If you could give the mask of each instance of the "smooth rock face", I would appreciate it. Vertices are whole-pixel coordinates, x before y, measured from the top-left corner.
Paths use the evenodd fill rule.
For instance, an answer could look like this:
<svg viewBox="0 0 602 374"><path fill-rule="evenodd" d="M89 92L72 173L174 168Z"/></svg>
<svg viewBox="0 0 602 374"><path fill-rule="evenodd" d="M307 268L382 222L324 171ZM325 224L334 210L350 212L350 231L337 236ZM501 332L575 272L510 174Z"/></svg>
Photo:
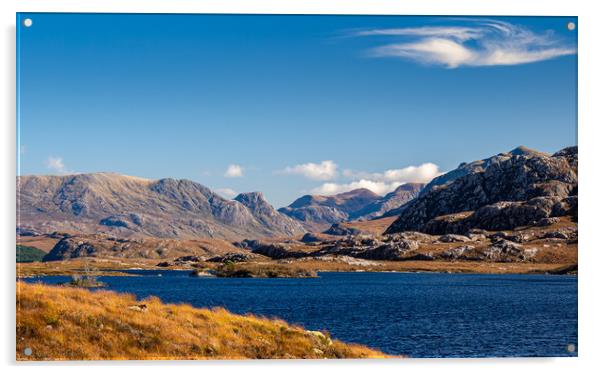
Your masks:
<svg viewBox="0 0 602 374"><path fill-rule="evenodd" d="M17 178L17 195L21 229L38 231L44 233L55 231L75 231L85 233L105 232L124 237L145 236L164 238L195 238L202 237L232 239L301 234L303 230L300 224L291 218L279 213L265 201L260 193L240 194L236 200L225 200L203 185L187 180L164 179L151 180L108 173L95 173L64 176L23 176Z"/></svg>
<svg viewBox="0 0 602 374"><path fill-rule="evenodd" d="M406 231L421 231L433 234L464 233L473 228L493 230L510 229L523 225L527 225L556 214L567 213L576 213L577 174L574 168L577 163L577 147L570 147L551 156L539 152L518 148L508 153L498 155L488 159L463 165L459 169L452 172L446 183L433 185L418 197L406 204L398 219L387 229L387 233Z"/></svg>

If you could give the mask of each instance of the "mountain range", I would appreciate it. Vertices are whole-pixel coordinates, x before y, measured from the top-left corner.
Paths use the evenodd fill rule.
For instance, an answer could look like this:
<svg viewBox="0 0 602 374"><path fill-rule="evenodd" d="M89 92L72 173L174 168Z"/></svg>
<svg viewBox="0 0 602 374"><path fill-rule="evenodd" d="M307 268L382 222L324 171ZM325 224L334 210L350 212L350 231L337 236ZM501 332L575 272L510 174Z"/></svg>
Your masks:
<svg viewBox="0 0 602 374"><path fill-rule="evenodd" d="M109 173L93 173L62 176L22 176L17 178L18 230L48 233L54 231L89 233L103 232L125 237L145 236L189 239L202 237L235 239L261 237L297 235L306 232L299 222L275 210L259 192L239 194L234 200L226 200L203 185L187 180L164 179L151 180Z"/></svg>
<svg viewBox="0 0 602 374"><path fill-rule="evenodd" d="M316 195L306 195L301 197L288 206L280 209L278 211L303 223L305 227L315 230L321 230L335 223L354 220L366 220L378 217L393 209L397 208L416 197L425 184L419 183L407 183L398 187L393 191L384 196L380 196L369 190L362 188L330 196Z"/></svg>
<svg viewBox="0 0 602 374"><path fill-rule="evenodd" d="M462 164L457 168L432 180L429 184L409 183L400 186L386 196L380 196L367 189L359 189L330 196L316 195L302 196L286 207L277 210L269 204L260 192L241 193L232 200L225 199L199 183L168 178L153 180L110 173L97 173L60 176L22 176L17 178L17 229L20 234L50 233L56 231L90 234L103 233L125 238L147 237L188 239L211 238L231 240L297 236L310 231L323 231L332 225L344 222L370 220L381 217L397 217L385 232L421 231L434 234L464 233L473 228L492 230L512 229L520 224L532 224L537 220L565 215L576 216L578 147L566 148L552 155L522 147L484 159Z"/></svg>

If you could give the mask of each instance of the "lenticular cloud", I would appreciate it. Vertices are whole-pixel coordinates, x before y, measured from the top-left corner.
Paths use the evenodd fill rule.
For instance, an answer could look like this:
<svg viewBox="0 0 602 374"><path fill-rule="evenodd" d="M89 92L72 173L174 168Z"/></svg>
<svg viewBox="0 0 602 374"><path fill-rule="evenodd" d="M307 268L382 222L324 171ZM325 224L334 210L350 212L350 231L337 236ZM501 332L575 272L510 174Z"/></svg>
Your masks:
<svg viewBox="0 0 602 374"><path fill-rule="evenodd" d="M369 54L374 57L394 57L414 61L419 63L444 66L448 68L455 68L463 66L482 66L515 65L538 62L576 53L576 47L567 44L556 37L553 32L536 33L524 27L505 22L489 20L468 26L449 26L445 27L431 26L408 28L379 29L356 32L355 36L369 37L386 36L400 37L400 41L396 41L373 48Z"/></svg>

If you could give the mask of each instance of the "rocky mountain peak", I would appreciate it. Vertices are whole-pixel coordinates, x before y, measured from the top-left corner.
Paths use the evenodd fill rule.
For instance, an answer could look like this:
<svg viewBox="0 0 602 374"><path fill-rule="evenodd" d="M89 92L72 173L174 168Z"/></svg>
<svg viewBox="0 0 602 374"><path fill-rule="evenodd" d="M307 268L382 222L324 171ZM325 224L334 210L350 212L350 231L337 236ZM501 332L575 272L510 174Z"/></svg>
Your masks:
<svg viewBox="0 0 602 374"><path fill-rule="evenodd" d="M233 199L239 202L248 207L253 207L269 205L264 196L262 192L248 192L244 193L240 193Z"/></svg>
<svg viewBox="0 0 602 374"><path fill-rule="evenodd" d="M540 152L529 148L522 145L521 145L508 152L508 153L515 156L520 155L528 156L537 155L547 155L543 152Z"/></svg>
<svg viewBox="0 0 602 374"><path fill-rule="evenodd" d="M552 156L542 152L527 150L523 147L519 151L502 154L483 160L474 161L446 174L447 180L432 186L406 205L396 221L387 230L387 234L405 231L424 231L432 233L440 233L448 231L462 231L488 222L488 228L501 229L514 225L530 223L532 220L546 218L554 214L567 214L576 210L577 174L572 165L577 163L577 149L567 149Z"/></svg>

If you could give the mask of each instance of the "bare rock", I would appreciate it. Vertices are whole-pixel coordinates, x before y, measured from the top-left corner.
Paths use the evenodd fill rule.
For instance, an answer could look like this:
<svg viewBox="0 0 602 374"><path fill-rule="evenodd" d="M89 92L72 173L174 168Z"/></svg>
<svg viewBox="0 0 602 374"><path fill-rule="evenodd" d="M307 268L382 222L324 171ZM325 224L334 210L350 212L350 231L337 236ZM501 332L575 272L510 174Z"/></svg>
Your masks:
<svg viewBox="0 0 602 374"><path fill-rule="evenodd" d="M543 227L548 226L550 226L554 224L556 224L561 221L560 220L558 217L545 217L547 218L542 218L535 223L535 226Z"/></svg>
<svg viewBox="0 0 602 374"><path fill-rule="evenodd" d="M209 262L218 262L222 263L231 262L235 263L242 262L246 262L254 258L253 257L252 255L247 253L240 253L230 252L223 255L224 256L219 256L213 257L207 260Z"/></svg>
<svg viewBox="0 0 602 374"><path fill-rule="evenodd" d="M446 243L463 242L468 242L472 240L468 237L463 235L451 234L445 234L447 235L442 235L439 239L440 242Z"/></svg>
<svg viewBox="0 0 602 374"><path fill-rule="evenodd" d="M252 253L260 254L274 259L295 258L299 258L307 256L307 253L292 250L290 246L286 244L277 243L275 244L265 244L253 249Z"/></svg>
<svg viewBox="0 0 602 374"><path fill-rule="evenodd" d="M316 235L317 234L307 232L301 239L301 242L306 243L315 243L323 241Z"/></svg>
<svg viewBox="0 0 602 374"><path fill-rule="evenodd" d="M324 231L324 234L334 235L341 236L353 235L357 235L362 233L361 230L355 229L357 228L348 227L344 226L339 223L334 223L328 230Z"/></svg>

